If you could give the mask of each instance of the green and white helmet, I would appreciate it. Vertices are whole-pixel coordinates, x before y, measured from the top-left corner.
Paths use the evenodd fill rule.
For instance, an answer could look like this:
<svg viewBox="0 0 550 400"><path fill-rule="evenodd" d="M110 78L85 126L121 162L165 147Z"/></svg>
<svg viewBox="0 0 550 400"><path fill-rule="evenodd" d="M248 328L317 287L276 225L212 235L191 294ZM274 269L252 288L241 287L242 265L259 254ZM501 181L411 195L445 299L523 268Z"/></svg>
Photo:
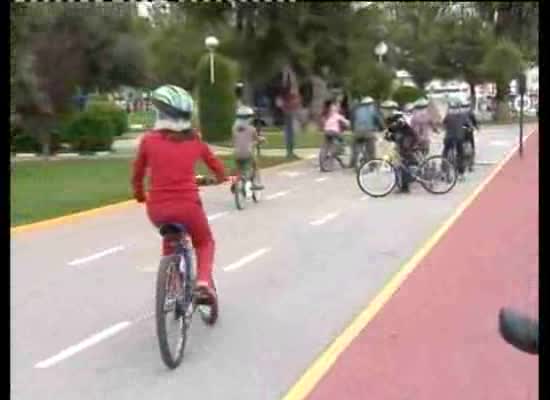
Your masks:
<svg viewBox="0 0 550 400"><path fill-rule="evenodd" d="M159 119L164 120L170 120L177 121L178 127L182 127L182 130L191 128L191 120L194 109L194 102L190 94L185 90L179 87L172 85L164 85L153 91L151 98L153 104L159 112Z"/></svg>

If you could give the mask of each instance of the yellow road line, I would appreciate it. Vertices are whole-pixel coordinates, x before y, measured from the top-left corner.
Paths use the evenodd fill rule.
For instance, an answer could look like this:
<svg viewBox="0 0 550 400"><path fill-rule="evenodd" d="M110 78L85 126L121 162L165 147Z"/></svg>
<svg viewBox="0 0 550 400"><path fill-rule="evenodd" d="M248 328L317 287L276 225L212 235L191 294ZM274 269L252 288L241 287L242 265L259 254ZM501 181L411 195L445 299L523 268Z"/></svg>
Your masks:
<svg viewBox="0 0 550 400"><path fill-rule="evenodd" d="M61 224L73 222L83 218L105 213L109 211L119 210L130 206L136 204L135 200L128 200L97 208L87 210L54 218L24 225L17 226L10 229L10 234L14 234L31 231L37 229L55 226Z"/></svg>
<svg viewBox="0 0 550 400"><path fill-rule="evenodd" d="M122 209L137 204L134 199L121 202L115 203L109 205L91 209L54 218L18 226L10 228L10 234L15 234L32 231L37 229L50 227L73 222L86 217L96 216L110 211ZM307 160L301 159L298 160L266 168L262 170L277 170L291 167Z"/></svg>
<svg viewBox="0 0 550 400"><path fill-rule="evenodd" d="M383 288L372 301L330 345L313 363L290 389L282 400L302 400L306 398L336 361L341 354L370 322L390 299L420 262L440 240L454 223L473 202L518 150L519 146L517 144L510 152L481 183L474 191L437 230L404 265ZM527 136L532 136L536 129Z"/></svg>

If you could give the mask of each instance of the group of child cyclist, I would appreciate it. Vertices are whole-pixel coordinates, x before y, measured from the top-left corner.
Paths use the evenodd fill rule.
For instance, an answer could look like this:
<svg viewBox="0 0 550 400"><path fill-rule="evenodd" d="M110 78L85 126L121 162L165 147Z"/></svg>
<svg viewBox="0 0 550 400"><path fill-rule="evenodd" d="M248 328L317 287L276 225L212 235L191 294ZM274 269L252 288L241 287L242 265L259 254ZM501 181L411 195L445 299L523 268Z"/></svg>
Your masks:
<svg viewBox="0 0 550 400"><path fill-rule="evenodd" d="M479 131L479 126L468 101L460 101L454 100L448 101L448 109L445 117L439 122L430 108L430 102L422 97L413 104L408 104L401 110L396 102L390 100L383 102L379 109L372 97L365 97L350 111L350 119L345 118L337 101L328 100L325 104L321 119L321 126L324 133L326 142L336 142L343 146L343 131L350 128L352 132L352 139L350 167L355 166L362 145L365 150L365 161L376 158L376 143L378 139L378 132L386 131L384 138L395 143L397 151L405 165L415 164L418 160L417 153L425 156L429 155L431 136L432 132L439 133L438 125L442 125L445 131L442 156L447 158L452 149L456 151L456 166L459 177L463 178L466 167L464 145L466 143L470 144L472 161L475 155L475 144L474 129ZM402 183L400 191L404 193L410 193L409 185L412 179L409 175L407 168L399 168ZM468 168L473 172L473 161Z"/></svg>
<svg viewBox="0 0 550 400"><path fill-rule="evenodd" d="M158 228L165 224L177 224L184 226L192 241L197 259L196 295L199 302L210 305L218 301L212 276L215 248L215 242L199 194L195 173L195 163L202 160L214 174L219 183L229 181L224 165L212 152L206 143L202 141L200 131L192 125L194 102L188 91L173 85L165 85L156 89L150 97L158 115L154 127L142 137L133 166L132 183L134 198L140 203L145 203L148 217L152 224ZM411 152L420 149L424 152L429 152L430 129L435 129L436 124L427 112L428 102L422 98L415 105L415 110L410 118L398 110L397 103L383 102L379 113L373 99L365 96L352 111L351 122L342 115L338 104L332 100L326 103L322 119L323 131L328 139L341 140L344 129L351 128L353 134L352 163L356 162L359 146L365 144L368 157L375 158L377 133L385 129L389 133L386 138L395 142L402 157L407 161ZM256 115L253 109L241 103L237 108L233 132L234 155L238 173L258 174L255 156L255 146L264 141L259 132ZM456 147L459 174L464 174L462 144L469 140L475 149L472 131L463 127L478 126L472 113L466 111L467 104L449 103L449 111L443 122L446 132L444 143L444 157L452 147ZM174 250L170 242L163 239L162 254L168 257ZM252 179L253 190L260 190L264 187ZM147 174L149 185L146 195L144 182ZM405 177L403 190L408 192L408 182Z"/></svg>

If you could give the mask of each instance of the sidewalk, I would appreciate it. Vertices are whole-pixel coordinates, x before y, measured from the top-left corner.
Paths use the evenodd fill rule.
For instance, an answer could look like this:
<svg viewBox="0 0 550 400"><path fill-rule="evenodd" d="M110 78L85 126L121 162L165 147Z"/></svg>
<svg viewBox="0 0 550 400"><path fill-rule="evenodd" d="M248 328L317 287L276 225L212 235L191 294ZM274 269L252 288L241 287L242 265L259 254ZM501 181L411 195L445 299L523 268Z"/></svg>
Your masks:
<svg viewBox="0 0 550 400"><path fill-rule="evenodd" d="M498 309L503 306L510 306L538 317L538 132L525 143L523 160L516 154L427 255L381 311L343 353L309 396L308 400L342 399L425 400L538 399L538 357L522 353L503 341L498 334Z"/></svg>

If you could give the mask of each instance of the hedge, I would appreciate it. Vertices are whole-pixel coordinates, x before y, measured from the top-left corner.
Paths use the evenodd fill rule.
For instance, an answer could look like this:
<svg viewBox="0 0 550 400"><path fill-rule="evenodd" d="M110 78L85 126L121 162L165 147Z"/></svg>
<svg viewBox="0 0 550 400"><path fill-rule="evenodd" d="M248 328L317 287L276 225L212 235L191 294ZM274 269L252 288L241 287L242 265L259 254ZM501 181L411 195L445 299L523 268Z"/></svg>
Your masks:
<svg viewBox="0 0 550 400"><path fill-rule="evenodd" d="M115 104L111 102L107 101L93 101L88 105L87 110L93 112L97 112L102 113L111 118L115 128L114 136L120 136L127 132L129 128L128 116L127 113Z"/></svg>
<svg viewBox="0 0 550 400"><path fill-rule="evenodd" d="M398 103L400 107L403 107L405 104L414 102L420 98L426 95L424 91L416 87L410 86L401 86L392 94L392 99Z"/></svg>
<svg viewBox="0 0 550 400"><path fill-rule="evenodd" d="M236 109L236 103L235 86L237 81L238 73L236 64L228 58L220 55L216 55L214 64L215 82L211 84L210 69L210 60L209 55L204 55L199 62L197 69L198 87L199 118L200 126L204 140L213 142L227 140L231 135L231 129L234 121Z"/></svg>
<svg viewBox="0 0 550 400"><path fill-rule="evenodd" d="M107 151L111 149L114 137L117 129L111 115L106 114L101 110L91 108L81 113L74 115L70 121L65 126L63 130L63 137L70 145L72 150L81 153L100 151Z"/></svg>

